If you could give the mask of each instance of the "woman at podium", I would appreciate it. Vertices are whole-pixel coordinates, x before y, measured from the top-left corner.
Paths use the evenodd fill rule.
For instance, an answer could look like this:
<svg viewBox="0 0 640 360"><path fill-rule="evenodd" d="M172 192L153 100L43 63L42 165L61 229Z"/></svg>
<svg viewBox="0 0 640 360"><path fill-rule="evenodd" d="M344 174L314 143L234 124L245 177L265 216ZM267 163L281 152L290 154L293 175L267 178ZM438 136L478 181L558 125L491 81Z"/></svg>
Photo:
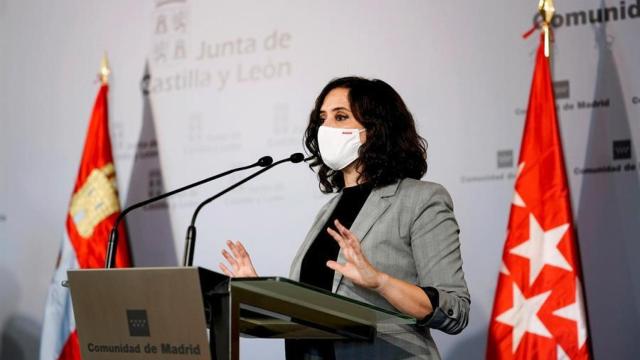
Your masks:
<svg viewBox="0 0 640 360"><path fill-rule="evenodd" d="M337 78L325 86L316 100L304 137L306 148L313 157L311 167L317 170L320 190L325 193L338 193L319 212L291 265L290 278L351 298L419 318L416 326L394 325L379 329L374 342L286 340L287 359L436 359L440 356L430 333L431 328L457 335L467 325L470 303L470 297L464 277L458 234L459 229L453 213L452 201L446 189L438 184L420 180L427 171L426 142L417 133L412 115L397 92L386 82L355 77ZM240 242L228 242L229 249L222 252L230 266L220 264L221 270L230 276L257 276L248 254Z"/></svg>

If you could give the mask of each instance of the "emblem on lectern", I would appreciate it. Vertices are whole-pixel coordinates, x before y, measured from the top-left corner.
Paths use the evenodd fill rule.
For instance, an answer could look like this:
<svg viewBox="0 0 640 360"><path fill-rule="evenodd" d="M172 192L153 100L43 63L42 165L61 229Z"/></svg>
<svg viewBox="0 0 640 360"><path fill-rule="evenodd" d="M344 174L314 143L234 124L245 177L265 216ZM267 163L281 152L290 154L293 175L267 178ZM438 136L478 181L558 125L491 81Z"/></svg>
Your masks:
<svg viewBox="0 0 640 360"><path fill-rule="evenodd" d="M128 325L129 331L130 336L141 336L146 337L150 336L149 324L146 310L142 309L138 309L134 310L126 310L127 314Z"/></svg>

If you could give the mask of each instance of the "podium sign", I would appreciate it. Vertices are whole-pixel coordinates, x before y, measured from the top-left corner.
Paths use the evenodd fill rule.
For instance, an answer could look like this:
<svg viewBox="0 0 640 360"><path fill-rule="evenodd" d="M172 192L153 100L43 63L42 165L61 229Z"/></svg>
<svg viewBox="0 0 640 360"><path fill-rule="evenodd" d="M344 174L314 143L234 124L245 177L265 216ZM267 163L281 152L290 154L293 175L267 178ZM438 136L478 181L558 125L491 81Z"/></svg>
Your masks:
<svg viewBox="0 0 640 360"><path fill-rule="evenodd" d="M83 270L69 271L68 275L81 351L83 359L182 359L207 360L211 359L200 281L197 268L158 268L151 271L141 269Z"/></svg>

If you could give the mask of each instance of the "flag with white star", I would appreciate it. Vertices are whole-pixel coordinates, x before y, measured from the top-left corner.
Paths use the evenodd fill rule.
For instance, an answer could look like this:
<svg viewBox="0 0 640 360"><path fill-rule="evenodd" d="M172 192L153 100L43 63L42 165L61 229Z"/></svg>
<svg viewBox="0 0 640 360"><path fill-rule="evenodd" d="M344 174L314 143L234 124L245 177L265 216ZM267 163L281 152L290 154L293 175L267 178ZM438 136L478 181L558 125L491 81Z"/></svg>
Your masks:
<svg viewBox="0 0 640 360"><path fill-rule="evenodd" d="M542 37L538 48L518 166L507 234L490 323L487 351L487 359L590 359L588 333L577 244L571 210L569 193L559 132L548 59L544 56L544 42Z"/></svg>

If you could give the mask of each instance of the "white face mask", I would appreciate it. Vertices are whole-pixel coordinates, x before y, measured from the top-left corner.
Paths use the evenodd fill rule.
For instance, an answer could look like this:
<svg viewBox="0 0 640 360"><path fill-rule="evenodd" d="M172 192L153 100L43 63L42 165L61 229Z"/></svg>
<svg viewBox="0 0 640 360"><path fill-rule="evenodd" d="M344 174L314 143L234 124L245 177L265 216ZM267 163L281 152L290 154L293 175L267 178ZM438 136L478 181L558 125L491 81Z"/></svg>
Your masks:
<svg viewBox="0 0 640 360"><path fill-rule="evenodd" d="M360 138L360 133L366 129L350 129L336 128L324 126L320 126L318 131L317 138L321 156L325 165L336 171L341 170L358 158L358 151L361 145Z"/></svg>

